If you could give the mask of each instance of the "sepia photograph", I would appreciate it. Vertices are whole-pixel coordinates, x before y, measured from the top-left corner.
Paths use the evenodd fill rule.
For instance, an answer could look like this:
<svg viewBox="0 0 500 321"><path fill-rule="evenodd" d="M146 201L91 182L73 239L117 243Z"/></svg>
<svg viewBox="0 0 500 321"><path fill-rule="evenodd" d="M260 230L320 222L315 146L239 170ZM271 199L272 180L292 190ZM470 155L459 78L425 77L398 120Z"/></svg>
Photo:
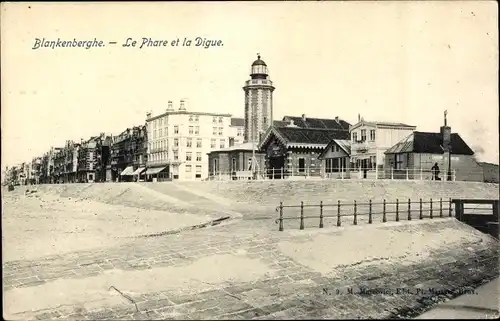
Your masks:
<svg viewBox="0 0 500 321"><path fill-rule="evenodd" d="M1 182L3 319L8 320L271 320L318 319L496 319L500 318L499 177L499 64L498 3L494 1L208 1L136 2L1 2Z"/></svg>

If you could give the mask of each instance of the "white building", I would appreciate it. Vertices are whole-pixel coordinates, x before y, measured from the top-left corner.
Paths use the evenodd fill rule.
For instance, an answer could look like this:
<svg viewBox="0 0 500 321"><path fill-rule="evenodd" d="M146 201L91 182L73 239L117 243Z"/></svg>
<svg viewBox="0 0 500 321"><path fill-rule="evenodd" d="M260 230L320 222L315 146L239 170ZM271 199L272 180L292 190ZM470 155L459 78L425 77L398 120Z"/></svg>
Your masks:
<svg viewBox="0 0 500 321"><path fill-rule="evenodd" d="M146 121L148 141L147 152L147 162L146 179L155 181L164 179L195 180L200 180L208 177L208 155L209 151L229 147L229 138L233 135L237 136L237 131L231 130L231 114L225 114L187 111L185 101L181 100L179 108L174 110L173 102L169 100L167 110L160 115L154 116L148 113Z"/></svg>
<svg viewBox="0 0 500 321"><path fill-rule="evenodd" d="M385 151L386 151L404 138L411 134L417 127L401 123L395 123L375 121L366 121L358 116L358 122L350 128L351 144L351 167L356 168L367 169L373 171L383 169L385 158Z"/></svg>
<svg viewBox="0 0 500 321"><path fill-rule="evenodd" d="M243 143L244 142L245 122L244 118L231 118L230 131L230 146L239 145Z"/></svg>

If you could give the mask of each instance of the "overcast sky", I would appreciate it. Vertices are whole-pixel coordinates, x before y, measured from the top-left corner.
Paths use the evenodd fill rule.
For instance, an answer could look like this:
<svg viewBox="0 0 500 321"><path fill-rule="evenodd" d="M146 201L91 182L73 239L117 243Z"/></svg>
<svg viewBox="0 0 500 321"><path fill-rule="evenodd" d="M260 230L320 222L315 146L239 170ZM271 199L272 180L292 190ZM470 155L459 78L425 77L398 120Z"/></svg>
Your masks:
<svg viewBox="0 0 500 321"><path fill-rule="evenodd" d="M416 126L419 131L439 131L445 108L453 132L458 132L477 153L481 160L498 163L498 39L496 2L449 1L423 2L363 2L316 2L164 3L52 4L46 3L2 4L1 31L2 167L30 160L34 156L40 156L52 146L62 146L66 139L80 140L102 132L117 134L129 126L144 124L146 112L160 113L166 109L168 100L186 99L188 110L231 113L236 117L244 117L244 94L242 87L249 76L250 66L259 51L269 68L276 89L274 95L274 113L276 120L288 115L333 118L337 116L355 124L359 112L366 120L405 122ZM53 40L62 39L117 41L117 45L100 48L64 48L32 50L35 37ZM180 37L179 47L144 48L125 48L120 45L129 37L139 40L143 37L170 41ZM216 48L181 47L182 39L198 37L222 40L224 46Z"/></svg>

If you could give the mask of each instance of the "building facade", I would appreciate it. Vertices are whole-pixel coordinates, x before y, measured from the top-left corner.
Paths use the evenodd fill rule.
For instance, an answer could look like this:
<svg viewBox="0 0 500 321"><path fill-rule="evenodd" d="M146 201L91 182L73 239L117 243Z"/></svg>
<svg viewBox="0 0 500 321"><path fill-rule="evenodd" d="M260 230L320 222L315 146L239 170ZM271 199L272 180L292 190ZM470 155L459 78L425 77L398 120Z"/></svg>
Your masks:
<svg viewBox="0 0 500 321"><path fill-rule="evenodd" d="M244 142L248 142L252 141L258 143L261 137L273 123L273 98L272 98L275 87L269 77L269 73L266 63L262 60L260 55L258 55L258 59L253 62L251 68L250 80L247 80L243 89L245 93L245 112L244 135Z"/></svg>
<svg viewBox="0 0 500 321"><path fill-rule="evenodd" d="M416 129L417 127L401 123L394 123L374 121L366 121L358 116L358 122L350 128L351 142L351 162L350 166L353 171L368 171L368 177L375 176L381 178L379 172L383 173L385 154L386 151L402 139L406 137Z"/></svg>
<svg viewBox="0 0 500 321"><path fill-rule="evenodd" d="M245 126L245 119L243 118L233 118L235 117L231 118L230 130L229 139L229 147L233 146L243 144L244 140Z"/></svg>
<svg viewBox="0 0 500 321"><path fill-rule="evenodd" d="M321 164L322 173L324 173L323 177L328 178L350 178L350 163L351 143L350 139L345 140L337 139L333 139L325 148L318 158L320 158Z"/></svg>
<svg viewBox="0 0 500 321"><path fill-rule="evenodd" d="M333 139L344 140L349 139L349 131L345 130L318 128L302 128L290 123L287 127L270 127L259 145L259 150L265 154L265 159L266 177L274 179L293 177L322 176L321 161L318 159L325 148Z"/></svg>
<svg viewBox="0 0 500 321"><path fill-rule="evenodd" d="M439 179L444 180L473 181L481 182L484 181L484 175L483 168L476 162L473 151L461 137L458 133L451 133L451 128L445 125L441 128L441 132L421 132L415 131L386 151L386 176L390 176L395 179L432 179L432 167L437 163L439 167ZM451 178L448 172L453 173Z"/></svg>
<svg viewBox="0 0 500 321"><path fill-rule="evenodd" d="M106 170L110 162L110 153L112 142L112 136L102 133L98 136L92 137L86 141L82 141L78 153L77 180L79 182L106 182Z"/></svg>
<svg viewBox="0 0 500 321"><path fill-rule="evenodd" d="M106 181L134 181L144 179L144 173L146 169L146 142L147 138L146 131L146 126L136 126L132 128L128 128L120 134L113 138L113 143L111 147L110 162L110 175L107 175Z"/></svg>
<svg viewBox="0 0 500 321"><path fill-rule="evenodd" d="M229 147L229 138L231 134L231 114L196 112L188 111L185 102L181 99L179 109L174 109L173 102L169 100L166 112L156 116L147 115L146 121L148 142L147 151L147 165L146 176L148 180L156 181L165 180L201 180L208 177L208 153L214 150Z"/></svg>

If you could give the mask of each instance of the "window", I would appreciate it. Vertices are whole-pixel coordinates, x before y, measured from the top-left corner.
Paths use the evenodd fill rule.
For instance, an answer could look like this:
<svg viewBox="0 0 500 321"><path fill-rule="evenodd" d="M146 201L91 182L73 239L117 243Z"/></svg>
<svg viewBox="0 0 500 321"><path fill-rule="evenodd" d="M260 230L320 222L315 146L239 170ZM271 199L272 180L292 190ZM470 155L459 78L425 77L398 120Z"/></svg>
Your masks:
<svg viewBox="0 0 500 321"><path fill-rule="evenodd" d="M376 156L370 156L370 168L373 170L377 169L376 168Z"/></svg>
<svg viewBox="0 0 500 321"><path fill-rule="evenodd" d="M189 126L189 134L191 134L192 136L193 132L193 126Z"/></svg>
<svg viewBox="0 0 500 321"><path fill-rule="evenodd" d="M249 158L248 161L248 170L251 170L252 168L252 158Z"/></svg>
<svg viewBox="0 0 500 321"><path fill-rule="evenodd" d="M202 157L201 152L197 152L196 157L196 161L202 161Z"/></svg>
<svg viewBox="0 0 500 321"><path fill-rule="evenodd" d="M403 169L403 154L396 154L395 157L395 169Z"/></svg>
<svg viewBox="0 0 500 321"><path fill-rule="evenodd" d="M303 172L305 171L305 159L303 158L299 158L299 166L298 171L302 173Z"/></svg>
<svg viewBox="0 0 500 321"><path fill-rule="evenodd" d="M165 136L168 136L168 127L166 127L165 126L164 131Z"/></svg>
<svg viewBox="0 0 500 321"><path fill-rule="evenodd" d="M202 139L197 139L196 147L199 148L203 147L202 146Z"/></svg>
<svg viewBox="0 0 500 321"><path fill-rule="evenodd" d="M176 137L174 140L174 147L178 147L179 145L179 141Z"/></svg>
<svg viewBox="0 0 500 321"><path fill-rule="evenodd" d="M216 148L216 139L211 139L211 148Z"/></svg>
<svg viewBox="0 0 500 321"><path fill-rule="evenodd" d="M187 172L189 173L192 172L192 166L190 165L186 165L186 169L185 167L186 171Z"/></svg>
<svg viewBox="0 0 500 321"><path fill-rule="evenodd" d="M213 172L216 173L218 172L218 161L217 159L213 159Z"/></svg>
<svg viewBox="0 0 500 321"><path fill-rule="evenodd" d="M187 152L186 155L186 161L191 161L192 159L192 153L191 152Z"/></svg>
<svg viewBox="0 0 500 321"><path fill-rule="evenodd" d="M154 119L153 124L153 125L156 130L157 125L157 121L155 120Z"/></svg>
<svg viewBox="0 0 500 321"><path fill-rule="evenodd" d="M357 134L358 133L354 132L352 134L352 141L355 142L357 141Z"/></svg>
<svg viewBox="0 0 500 321"><path fill-rule="evenodd" d="M214 136L217 135L217 127L213 127L213 134Z"/></svg>
<svg viewBox="0 0 500 321"><path fill-rule="evenodd" d="M178 152L176 151L174 151L173 156L175 161L177 161L179 159L178 154Z"/></svg>
<svg viewBox="0 0 500 321"><path fill-rule="evenodd" d="M267 117L263 117L263 121L264 125L267 125Z"/></svg>
<svg viewBox="0 0 500 321"><path fill-rule="evenodd" d="M195 129L195 134L198 135L199 133L199 131L200 127L198 126L196 126Z"/></svg>
<svg viewBox="0 0 500 321"><path fill-rule="evenodd" d="M225 148L225 140L220 140L220 148Z"/></svg>
<svg viewBox="0 0 500 321"><path fill-rule="evenodd" d="M362 129L361 132L361 140L362 142L366 141L366 129Z"/></svg>
<svg viewBox="0 0 500 321"><path fill-rule="evenodd" d="M217 123L217 117L213 117L213 123Z"/></svg>
<svg viewBox="0 0 500 321"><path fill-rule="evenodd" d="M157 135L157 133L156 128L153 133L153 139L156 139Z"/></svg>
<svg viewBox="0 0 500 321"><path fill-rule="evenodd" d="M187 148L191 148L192 146L192 140L191 138L187 138L186 143Z"/></svg>
<svg viewBox="0 0 500 321"><path fill-rule="evenodd" d="M189 118L189 122L192 122L193 120L193 118L190 114Z"/></svg>
<svg viewBox="0 0 500 321"><path fill-rule="evenodd" d="M179 127L180 126L176 125L174 127L174 134L178 134L179 132Z"/></svg>
<svg viewBox="0 0 500 321"><path fill-rule="evenodd" d="M160 127L159 132L159 137L162 137L162 130Z"/></svg>
<svg viewBox="0 0 500 321"><path fill-rule="evenodd" d="M159 120L159 126L162 126L162 122L163 120L161 117Z"/></svg>
<svg viewBox="0 0 500 321"><path fill-rule="evenodd" d="M198 122L199 120L199 116L195 116L195 122Z"/></svg>
<svg viewBox="0 0 500 321"><path fill-rule="evenodd" d="M232 171L236 171L237 170L236 165L236 158L232 158L232 165L231 169Z"/></svg>
<svg viewBox="0 0 500 321"><path fill-rule="evenodd" d="M223 127L219 127L218 130L218 135L221 136L223 135Z"/></svg>
<svg viewBox="0 0 500 321"><path fill-rule="evenodd" d="M238 129L237 134L237 136L242 136L243 134L243 130Z"/></svg>
<svg viewBox="0 0 500 321"><path fill-rule="evenodd" d="M375 130L370 130L370 139L371 141L375 141L375 136L376 138L375 134Z"/></svg>
<svg viewBox="0 0 500 321"><path fill-rule="evenodd" d="M200 165L196 165L196 173L201 173L202 169L202 166Z"/></svg>
<svg viewBox="0 0 500 321"><path fill-rule="evenodd" d="M223 118L221 117L219 117L219 123L223 123Z"/></svg>

